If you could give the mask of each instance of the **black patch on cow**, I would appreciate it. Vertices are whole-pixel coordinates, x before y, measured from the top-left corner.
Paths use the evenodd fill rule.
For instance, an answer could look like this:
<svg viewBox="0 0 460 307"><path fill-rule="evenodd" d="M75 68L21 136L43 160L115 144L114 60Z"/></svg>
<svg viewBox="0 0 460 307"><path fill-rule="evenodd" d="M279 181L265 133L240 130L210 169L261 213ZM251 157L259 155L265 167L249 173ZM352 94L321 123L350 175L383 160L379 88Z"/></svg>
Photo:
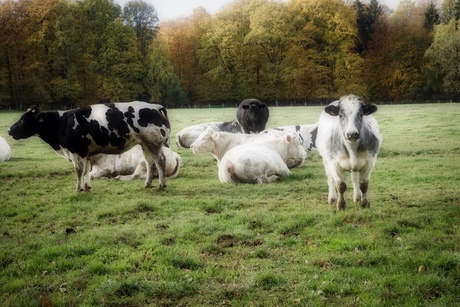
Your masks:
<svg viewBox="0 0 460 307"><path fill-rule="evenodd" d="M310 131L311 138L311 142L309 147L308 150L310 151L314 148L316 148L316 142L318 130L317 126L316 128Z"/></svg>
<svg viewBox="0 0 460 307"><path fill-rule="evenodd" d="M134 127L134 122L133 120L135 116L134 114L135 112L134 108L131 106L129 106L128 109L128 111L124 113L127 122L130 127L137 133L141 132L140 131L135 125Z"/></svg>
<svg viewBox="0 0 460 307"><path fill-rule="evenodd" d="M109 105L108 104L109 108L106 113L107 127L109 131L109 141L111 145L118 148L123 149L130 132L128 124L125 120L124 114L117 108L113 105ZM101 126L101 131L105 132Z"/></svg>
<svg viewBox="0 0 460 307"><path fill-rule="evenodd" d="M242 133L243 131L240 124L239 124L237 120L235 120L228 122L224 122L220 124L217 125L219 131L234 133Z"/></svg>
<svg viewBox="0 0 460 307"><path fill-rule="evenodd" d="M361 131L361 136L359 140L359 144L357 150L359 152L361 152L368 151L372 156L378 153L380 145L380 141L377 137L368 127L364 127L364 124L363 127Z"/></svg>
<svg viewBox="0 0 460 307"><path fill-rule="evenodd" d="M164 124L169 130L170 126L169 122L161 113L160 115L160 111L153 109L144 108L139 110L139 118L138 122L139 126L143 127L147 127L149 124L153 124L157 126L158 127L162 127ZM166 113L167 112L163 109L165 115Z"/></svg>

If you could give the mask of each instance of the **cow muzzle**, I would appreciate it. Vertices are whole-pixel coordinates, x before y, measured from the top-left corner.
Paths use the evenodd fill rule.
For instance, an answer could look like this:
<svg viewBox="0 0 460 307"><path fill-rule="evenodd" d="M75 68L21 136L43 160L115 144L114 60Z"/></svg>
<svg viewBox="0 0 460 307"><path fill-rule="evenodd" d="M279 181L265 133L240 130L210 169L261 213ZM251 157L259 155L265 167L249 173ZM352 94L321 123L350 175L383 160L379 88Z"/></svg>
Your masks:
<svg viewBox="0 0 460 307"><path fill-rule="evenodd" d="M360 137L360 136L359 132L347 132L346 135L346 139L349 141L355 141L359 139Z"/></svg>

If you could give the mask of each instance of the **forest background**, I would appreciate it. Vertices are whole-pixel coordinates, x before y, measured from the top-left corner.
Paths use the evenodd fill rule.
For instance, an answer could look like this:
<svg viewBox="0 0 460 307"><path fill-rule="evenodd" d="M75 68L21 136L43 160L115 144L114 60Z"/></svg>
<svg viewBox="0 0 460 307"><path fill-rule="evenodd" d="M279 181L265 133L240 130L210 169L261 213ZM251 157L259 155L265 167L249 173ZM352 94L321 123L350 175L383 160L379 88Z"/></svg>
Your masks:
<svg viewBox="0 0 460 307"><path fill-rule="evenodd" d="M0 3L0 109L22 109L34 104L46 108L62 109L102 102L142 100L159 103L169 107L233 106L245 98L257 98L274 105L308 105L330 100L344 94L355 93L371 101L407 101L460 100L460 0L427 1L420 4L407 0L402 0L395 12L373 0L367 4L362 1L322 0L293 0L286 2L263 0L236 0L213 15L202 8L196 9L191 16L161 23L153 6L141 0L130 1L122 8L111 0L7 0Z"/></svg>

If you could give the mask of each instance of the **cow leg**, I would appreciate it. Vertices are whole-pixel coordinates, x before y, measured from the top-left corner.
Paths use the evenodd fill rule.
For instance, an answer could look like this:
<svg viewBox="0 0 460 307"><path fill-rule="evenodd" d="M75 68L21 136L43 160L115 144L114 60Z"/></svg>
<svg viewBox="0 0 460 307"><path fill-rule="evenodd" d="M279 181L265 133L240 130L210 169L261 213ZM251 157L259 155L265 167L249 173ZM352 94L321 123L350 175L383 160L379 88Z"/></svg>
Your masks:
<svg viewBox="0 0 460 307"><path fill-rule="evenodd" d="M328 186L328 203L331 204L335 203L337 200L337 194L335 181L329 169L329 166L325 159L323 162L327 178Z"/></svg>
<svg viewBox="0 0 460 307"><path fill-rule="evenodd" d="M335 186L338 192L337 205L337 210L345 210L346 204L344 197L344 194L347 188L346 181L346 176L344 171L338 165L334 165L334 167L330 168L330 174L333 179L332 182L335 182L336 186Z"/></svg>
<svg viewBox="0 0 460 307"><path fill-rule="evenodd" d="M361 207L365 208L369 208L370 204L368 198L367 193L369 185L371 173L373 169L375 163L375 159L370 161L372 162L366 164L360 171L359 182L359 187L362 195L360 203Z"/></svg>
<svg viewBox="0 0 460 307"><path fill-rule="evenodd" d="M81 157L76 154L73 154L72 161L73 162L75 171L76 171L77 177L76 191L79 192L87 190L89 186L87 182L86 178L89 177L88 164L90 169L90 164L89 160L85 157Z"/></svg>
<svg viewBox="0 0 460 307"><path fill-rule="evenodd" d="M343 181L342 181L337 184L337 189L339 193L339 197L337 201L337 210L345 210L346 204L344 197L344 194L346 190L347 186L345 182Z"/></svg>
<svg viewBox="0 0 460 307"><path fill-rule="evenodd" d="M156 147L154 148L150 148L143 144L143 150L145 159L147 163L147 170L145 183L144 188L150 188L153 180L154 174L154 167L156 167L158 172L159 180L159 185L158 189L163 191L166 186L166 174L165 170L166 164L166 159L161 146Z"/></svg>
<svg viewBox="0 0 460 307"><path fill-rule="evenodd" d="M352 171L351 174L351 178L353 186L353 202L356 203L361 201L362 195L360 188L360 184L359 181L360 177L360 173L355 171Z"/></svg>
<svg viewBox="0 0 460 307"><path fill-rule="evenodd" d="M90 178L91 165L90 160L89 158L85 158L85 161L86 163L83 176L84 180L84 187L85 191L89 191L91 189Z"/></svg>

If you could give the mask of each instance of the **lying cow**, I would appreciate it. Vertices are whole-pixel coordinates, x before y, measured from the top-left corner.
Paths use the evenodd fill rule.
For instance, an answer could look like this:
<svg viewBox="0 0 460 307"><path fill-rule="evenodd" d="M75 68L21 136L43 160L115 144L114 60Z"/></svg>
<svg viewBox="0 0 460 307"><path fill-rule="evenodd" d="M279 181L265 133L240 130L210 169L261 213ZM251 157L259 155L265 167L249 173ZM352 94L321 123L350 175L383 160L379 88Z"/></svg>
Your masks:
<svg viewBox="0 0 460 307"><path fill-rule="evenodd" d="M346 173L350 171L354 191L353 196L354 203L360 201L361 207L369 207L367 194L371 173L374 167L382 140L377 122L372 114L378 109L375 104L364 104L359 97L352 95L342 97L327 106L322 113L318 123L317 148L323 159L329 187L328 200L330 204L337 201L337 209L345 209L344 193L346 189ZM340 194L337 199L337 190Z"/></svg>
<svg viewBox="0 0 460 307"><path fill-rule="evenodd" d="M104 178L102 177L113 178L120 180L145 179L147 171L147 163L145 159L140 145L136 145L136 146L127 151L117 155L113 155L99 154L95 155L90 158L91 166L91 170L90 175L91 179ZM166 163L165 167L166 177L175 178L179 173L182 160L179 154L166 147L164 145L162 149L166 159ZM154 176L158 176L158 172L154 172Z"/></svg>
<svg viewBox="0 0 460 307"><path fill-rule="evenodd" d="M77 176L76 191L90 191L90 157L98 153L113 154L119 154L128 150L138 144L142 146L147 166L147 173L144 187L151 187L155 165L159 174L159 189L163 190L166 185L165 172L165 157L162 150L163 145L167 142L170 132L170 125L164 106L137 101L129 103L116 103L92 105L68 111L54 111L42 112L36 107L30 108L21 117L7 132L15 139L22 139L37 135L51 146L56 151L68 151L69 157L73 163Z"/></svg>
<svg viewBox="0 0 460 307"><path fill-rule="evenodd" d="M11 149L9 145L4 138L0 136L0 162L6 161L10 159L11 153Z"/></svg>
<svg viewBox="0 0 460 307"><path fill-rule="evenodd" d="M190 149L196 154L210 152L216 159L219 162L228 151L234 147L239 145L273 138L277 135L281 136L278 132L273 134L268 133L258 134L235 134L224 132L219 132L209 128L201 134L195 142L191 144ZM288 167L288 168L299 167L298 161L285 161ZM284 135L288 132L281 134Z"/></svg>
<svg viewBox="0 0 460 307"><path fill-rule="evenodd" d="M240 125L237 120L235 120L228 122L213 122L205 123L187 127L183 129L176 134L176 143L179 147L184 148L190 148L190 146L198 137L198 136L208 128L210 128L216 131L220 131L232 133L242 133L243 131Z"/></svg>
<svg viewBox="0 0 460 307"><path fill-rule="evenodd" d="M262 134L282 135L288 132L293 133L297 136L298 135L301 143L304 148L307 152L317 151L316 145L317 129L318 126L316 122L315 124L305 125L301 125L287 126L268 129L259 133Z"/></svg>
<svg viewBox="0 0 460 307"><path fill-rule="evenodd" d="M243 132L248 134L252 132L253 133L258 133L264 130L269 117L269 110L267 105L263 102L259 100L255 99L244 99L239 105L237 111L237 122L241 125Z"/></svg>
<svg viewBox="0 0 460 307"><path fill-rule="evenodd" d="M289 133L282 137L274 137L263 140L236 146L227 152L219 163L218 172L219 178L222 183L268 183L290 174L290 171L284 161L297 161L297 165L301 165L305 159L306 153L299 140Z"/></svg>

